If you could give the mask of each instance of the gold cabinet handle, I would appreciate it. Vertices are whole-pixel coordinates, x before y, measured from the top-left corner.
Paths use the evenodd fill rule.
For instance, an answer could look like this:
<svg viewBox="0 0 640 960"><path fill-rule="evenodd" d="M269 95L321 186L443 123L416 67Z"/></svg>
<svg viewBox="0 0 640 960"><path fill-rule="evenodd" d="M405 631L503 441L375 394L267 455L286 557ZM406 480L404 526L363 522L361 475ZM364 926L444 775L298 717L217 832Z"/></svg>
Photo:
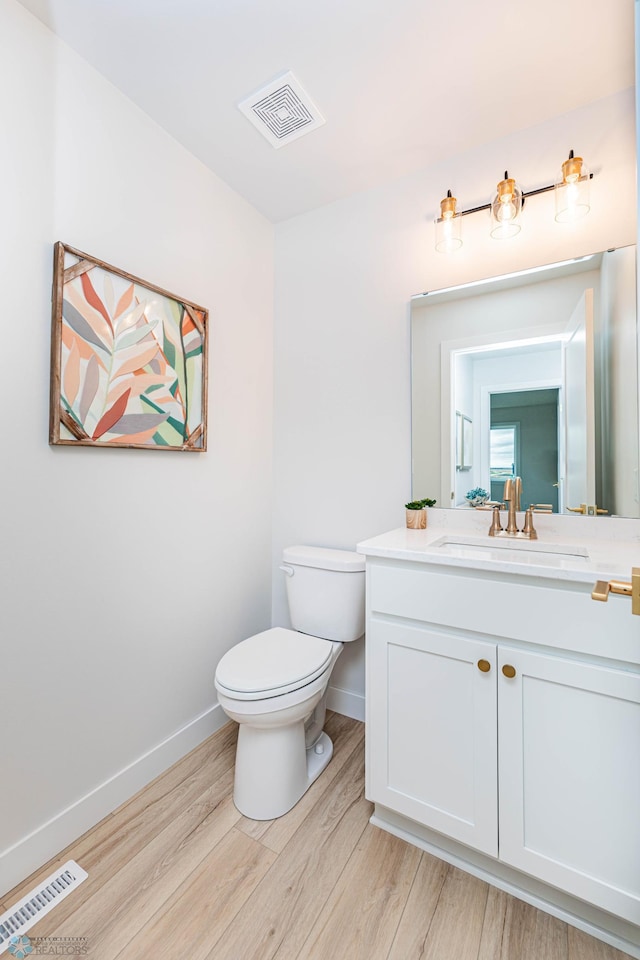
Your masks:
<svg viewBox="0 0 640 960"><path fill-rule="evenodd" d="M591 516L608 514L608 509L599 508L595 505L588 505L584 503L578 507L574 508L566 506L568 511Z"/></svg>
<svg viewBox="0 0 640 960"><path fill-rule="evenodd" d="M632 614L636 615L640 615L640 567L634 567L632 570L632 577L630 582L614 580L608 581L597 581L592 591L591 596L592 599L606 602L610 593L631 597L632 603Z"/></svg>
<svg viewBox="0 0 640 960"><path fill-rule="evenodd" d="M502 668L502 672L504 676L510 679L514 678L516 675L516 671L515 667L510 664L505 664Z"/></svg>
<svg viewBox="0 0 640 960"><path fill-rule="evenodd" d="M486 673L490 672L491 668L490 662L484 659L480 659L477 664L478 668L481 672Z"/></svg>
<svg viewBox="0 0 640 960"><path fill-rule="evenodd" d="M598 580L592 590L591 597L593 600L607 602L610 589L610 582Z"/></svg>

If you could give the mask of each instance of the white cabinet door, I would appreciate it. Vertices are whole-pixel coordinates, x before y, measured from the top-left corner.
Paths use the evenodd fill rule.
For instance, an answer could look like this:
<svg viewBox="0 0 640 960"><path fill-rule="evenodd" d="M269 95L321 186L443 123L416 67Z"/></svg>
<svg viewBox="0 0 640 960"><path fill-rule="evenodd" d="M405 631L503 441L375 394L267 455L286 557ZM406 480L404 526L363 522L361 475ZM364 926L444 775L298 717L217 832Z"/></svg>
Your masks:
<svg viewBox="0 0 640 960"><path fill-rule="evenodd" d="M488 854L497 856L496 646L428 628L370 618L367 636L367 768L368 798ZM482 659L491 668L485 673L477 665Z"/></svg>
<svg viewBox="0 0 640 960"><path fill-rule="evenodd" d="M500 648L498 681L499 723L499 756L500 858L509 864L636 924L640 923L640 675L533 653ZM502 674L503 665L513 665L517 674L510 680Z"/></svg>

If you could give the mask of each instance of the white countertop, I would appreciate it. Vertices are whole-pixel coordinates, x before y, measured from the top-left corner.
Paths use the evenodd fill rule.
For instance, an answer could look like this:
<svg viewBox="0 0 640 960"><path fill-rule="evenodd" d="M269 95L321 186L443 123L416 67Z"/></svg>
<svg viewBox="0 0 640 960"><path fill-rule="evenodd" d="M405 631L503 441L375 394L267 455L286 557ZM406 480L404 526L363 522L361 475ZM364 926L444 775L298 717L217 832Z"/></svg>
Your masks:
<svg viewBox="0 0 640 960"><path fill-rule="evenodd" d="M429 510L428 529L412 530L401 527L357 544L357 552L368 556L519 575L589 583L609 579L630 580L632 566L640 566L640 542L635 529L628 540L619 535L630 532L609 519L609 527L596 517L590 526L587 518L534 516L539 538L532 541L507 537L489 538L488 533L491 518L489 513L461 516L455 511Z"/></svg>

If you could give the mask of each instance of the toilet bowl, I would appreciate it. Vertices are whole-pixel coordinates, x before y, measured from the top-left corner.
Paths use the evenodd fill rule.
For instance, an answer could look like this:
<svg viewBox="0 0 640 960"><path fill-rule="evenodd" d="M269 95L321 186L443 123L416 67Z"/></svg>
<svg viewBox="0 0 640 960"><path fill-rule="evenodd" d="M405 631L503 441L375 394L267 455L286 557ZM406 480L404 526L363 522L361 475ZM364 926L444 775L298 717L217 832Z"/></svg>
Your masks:
<svg viewBox="0 0 640 960"><path fill-rule="evenodd" d="M277 818L293 807L330 761L334 747L323 729L329 678L344 643L358 639L364 633L364 558L352 552L313 547L291 547L284 551L282 569L287 575L287 591L293 629L275 627L240 642L223 656L216 671L215 682L219 703L227 715L239 724L233 801L240 812L251 819L262 820Z"/></svg>

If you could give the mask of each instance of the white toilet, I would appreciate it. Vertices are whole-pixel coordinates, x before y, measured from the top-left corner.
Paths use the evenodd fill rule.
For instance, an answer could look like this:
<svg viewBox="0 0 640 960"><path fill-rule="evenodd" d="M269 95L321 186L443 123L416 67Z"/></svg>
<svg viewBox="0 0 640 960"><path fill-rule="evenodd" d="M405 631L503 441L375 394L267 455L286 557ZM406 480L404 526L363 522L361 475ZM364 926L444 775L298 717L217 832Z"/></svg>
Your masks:
<svg viewBox="0 0 640 960"><path fill-rule="evenodd" d="M239 723L235 771L234 802L240 812L251 819L262 820L280 817L293 807L328 764L334 748L323 728L326 708L326 694L331 672L344 644L363 636L365 615L365 558L353 552L298 545L284 549L282 569L287 576L286 583L292 629L272 628L242 641L224 655L217 666L215 682L219 703L229 717Z"/></svg>

